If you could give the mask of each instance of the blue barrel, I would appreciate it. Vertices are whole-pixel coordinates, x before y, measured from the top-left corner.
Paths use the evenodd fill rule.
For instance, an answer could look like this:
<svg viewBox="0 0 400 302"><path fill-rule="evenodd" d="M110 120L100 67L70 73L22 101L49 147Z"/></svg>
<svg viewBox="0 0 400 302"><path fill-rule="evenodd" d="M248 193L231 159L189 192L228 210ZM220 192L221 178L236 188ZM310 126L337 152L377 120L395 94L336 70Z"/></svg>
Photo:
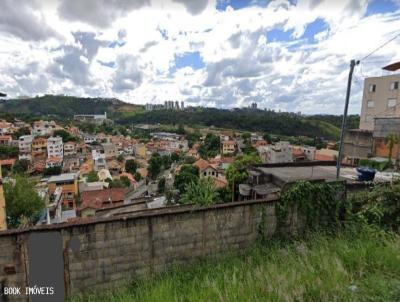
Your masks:
<svg viewBox="0 0 400 302"><path fill-rule="evenodd" d="M376 170L368 167L359 167L356 169L358 173L358 180L361 181L373 181L376 173Z"/></svg>

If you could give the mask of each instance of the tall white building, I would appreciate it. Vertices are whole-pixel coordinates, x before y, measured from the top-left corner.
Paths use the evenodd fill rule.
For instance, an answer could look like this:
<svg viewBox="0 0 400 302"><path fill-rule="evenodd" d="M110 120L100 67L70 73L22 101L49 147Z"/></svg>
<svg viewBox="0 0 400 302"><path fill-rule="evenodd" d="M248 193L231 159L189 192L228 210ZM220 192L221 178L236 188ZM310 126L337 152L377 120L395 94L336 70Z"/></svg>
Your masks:
<svg viewBox="0 0 400 302"><path fill-rule="evenodd" d="M20 137L18 141L19 153L19 158L20 160L25 159L31 161L32 157L31 155L32 147L33 136L31 135L24 135Z"/></svg>
<svg viewBox="0 0 400 302"><path fill-rule="evenodd" d="M50 137L47 141L47 152L48 158L58 157L59 158L63 158L63 142L61 137L57 136L58 137Z"/></svg>

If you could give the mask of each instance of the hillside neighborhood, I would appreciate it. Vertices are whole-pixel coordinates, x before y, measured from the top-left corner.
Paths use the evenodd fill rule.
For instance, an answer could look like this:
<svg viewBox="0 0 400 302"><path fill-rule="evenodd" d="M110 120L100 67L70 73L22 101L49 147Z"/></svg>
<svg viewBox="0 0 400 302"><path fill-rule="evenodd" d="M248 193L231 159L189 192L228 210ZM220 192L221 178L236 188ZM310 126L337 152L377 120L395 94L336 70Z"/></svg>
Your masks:
<svg viewBox="0 0 400 302"><path fill-rule="evenodd" d="M124 208L128 205L141 204L138 210L181 204L186 185L197 179L210 180L221 201L231 201L249 198L266 198L270 192L275 194L281 188L259 185L254 196L245 178L239 179L244 184L234 183L234 167L247 158L246 170L255 165L274 166L274 170L287 169L287 176L304 164L308 166L313 163L333 166L331 172L326 171L317 177L327 180L335 170L334 163L338 158L337 141L323 141L319 147L304 144L295 145L266 133L246 132L228 129L176 127L162 131L163 125L138 124L131 129L126 129L127 135L84 132L90 124L98 126L108 125L112 127L113 122L105 115L75 115L73 120L67 125L62 126L53 120L37 120L30 123L20 120L0 121L0 143L2 150L0 163L5 183L12 181L12 171L21 171L36 181L35 189L46 205L37 224L61 223L80 220L104 214L106 209ZM393 143L387 139L391 134L398 133L397 101L398 76L387 76L379 78L366 78L359 129L349 129L345 134L343 164L349 166L342 171L342 177L350 181L357 181L357 173L354 167L362 163L374 167L381 165L396 168L398 164L398 140ZM390 175L378 172L376 180L390 179ZM268 175L272 169L266 169ZM312 175L304 179L313 179Z"/></svg>

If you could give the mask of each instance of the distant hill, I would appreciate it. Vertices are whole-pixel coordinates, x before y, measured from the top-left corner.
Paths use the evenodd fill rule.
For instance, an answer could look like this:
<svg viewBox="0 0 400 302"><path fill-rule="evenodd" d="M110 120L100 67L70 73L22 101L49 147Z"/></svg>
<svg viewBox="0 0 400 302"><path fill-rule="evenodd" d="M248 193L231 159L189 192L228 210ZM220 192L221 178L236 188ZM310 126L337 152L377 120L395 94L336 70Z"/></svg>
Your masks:
<svg viewBox="0 0 400 302"><path fill-rule="evenodd" d="M161 110L144 112L125 118L120 119L119 122L127 124L132 123L148 123L177 124L196 125L213 126L221 128L229 128L247 131L258 131L267 132L278 135L320 137L328 139L338 139L340 134L341 116L328 115L300 116L293 113L279 113L271 111L244 109L227 110L212 108L198 108L186 111ZM355 115L351 115L348 120L349 128L358 128L359 117Z"/></svg>
<svg viewBox="0 0 400 302"><path fill-rule="evenodd" d="M71 118L76 114L101 114L106 112L110 118L116 118L129 117L130 115L144 110L143 106L129 104L116 99L92 98L83 98L66 96L44 95L46 96L24 99L20 99L0 100L0 112L16 114L29 114L32 118L40 116L53 116L59 119L64 119Z"/></svg>
<svg viewBox="0 0 400 302"><path fill-rule="evenodd" d="M271 111L244 109L235 109L231 110L212 108L191 108L184 111L165 110L145 111L143 106L126 103L116 99L92 98L80 98L68 96L61 96L45 95L47 96L25 99L4 100L0 101L0 116L10 113L24 116L30 119L52 117L62 120L70 119L76 114L99 114L107 112L108 116L118 123L127 125L139 123L181 124L188 125L212 126L223 128L228 128L246 131L261 131L279 135L321 137L328 139L338 139L342 120L342 116L328 115L300 116L293 113L280 113ZM358 128L359 116L350 115L348 121L348 128Z"/></svg>

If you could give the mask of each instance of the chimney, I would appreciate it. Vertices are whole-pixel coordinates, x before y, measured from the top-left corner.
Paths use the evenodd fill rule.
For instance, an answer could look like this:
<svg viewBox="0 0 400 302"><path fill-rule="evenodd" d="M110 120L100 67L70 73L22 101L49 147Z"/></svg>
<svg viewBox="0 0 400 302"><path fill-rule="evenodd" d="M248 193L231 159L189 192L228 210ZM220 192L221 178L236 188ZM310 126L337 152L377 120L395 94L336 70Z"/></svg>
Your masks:
<svg viewBox="0 0 400 302"><path fill-rule="evenodd" d="M1 230L5 230L7 229L6 216L6 209L4 193L3 186L3 181L1 171L1 164L0 166L0 232Z"/></svg>

